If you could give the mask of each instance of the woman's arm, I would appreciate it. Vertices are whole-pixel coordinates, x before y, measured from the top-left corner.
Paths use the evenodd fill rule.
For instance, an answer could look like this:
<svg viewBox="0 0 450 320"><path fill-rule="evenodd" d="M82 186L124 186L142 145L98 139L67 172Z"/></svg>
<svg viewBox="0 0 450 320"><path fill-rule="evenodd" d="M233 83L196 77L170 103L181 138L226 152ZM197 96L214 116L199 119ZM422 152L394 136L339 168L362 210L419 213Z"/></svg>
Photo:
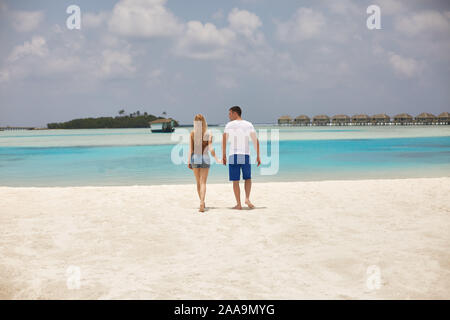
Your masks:
<svg viewBox="0 0 450 320"><path fill-rule="evenodd" d="M208 149L211 154L214 158L218 164L221 163L219 159L217 158L212 142L212 137L210 134L208 141Z"/></svg>

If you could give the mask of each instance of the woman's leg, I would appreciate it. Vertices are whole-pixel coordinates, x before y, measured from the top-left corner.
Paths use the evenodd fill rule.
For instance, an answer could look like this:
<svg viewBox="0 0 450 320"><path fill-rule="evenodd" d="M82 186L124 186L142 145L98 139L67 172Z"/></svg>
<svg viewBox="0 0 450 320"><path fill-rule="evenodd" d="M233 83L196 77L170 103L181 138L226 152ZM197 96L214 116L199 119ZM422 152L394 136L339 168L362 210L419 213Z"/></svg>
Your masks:
<svg viewBox="0 0 450 320"><path fill-rule="evenodd" d="M200 186L200 170L202 169L198 168L193 168L193 172L196 179L197 186L197 190L199 198L201 199Z"/></svg>
<svg viewBox="0 0 450 320"><path fill-rule="evenodd" d="M200 171L200 191L199 195L200 195L201 208L205 206L206 187L206 184L209 171L209 168L201 168Z"/></svg>

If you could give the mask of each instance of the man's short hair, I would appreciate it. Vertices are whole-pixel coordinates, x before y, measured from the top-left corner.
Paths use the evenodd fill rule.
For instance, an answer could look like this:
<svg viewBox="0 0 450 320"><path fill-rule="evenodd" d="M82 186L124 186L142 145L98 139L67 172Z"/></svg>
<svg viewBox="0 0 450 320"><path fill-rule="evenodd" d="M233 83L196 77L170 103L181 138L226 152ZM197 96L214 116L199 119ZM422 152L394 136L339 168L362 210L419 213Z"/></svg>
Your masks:
<svg viewBox="0 0 450 320"><path fill-rule="evenodd" d="M230 110L237 113L239 116L240 117L241 117L242 111L240 107L238 106L234 106L229 109Z"/></svg>

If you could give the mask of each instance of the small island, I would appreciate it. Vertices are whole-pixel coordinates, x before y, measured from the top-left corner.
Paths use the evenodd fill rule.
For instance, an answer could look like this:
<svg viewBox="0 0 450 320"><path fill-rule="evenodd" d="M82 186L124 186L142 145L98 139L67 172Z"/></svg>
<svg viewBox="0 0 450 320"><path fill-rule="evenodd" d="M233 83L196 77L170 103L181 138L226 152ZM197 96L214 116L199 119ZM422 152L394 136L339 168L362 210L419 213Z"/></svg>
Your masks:
<svg viewBox="0 0 450 320"><path fill-rule="evenodd" d="M140 110L125 116L125 110L119 110L119 116L113 117L84 118L71 120L66 122L56 123L51 123L47 124L47 129L95 129L118 128L149 128L149 123L158 120L164 120L167 114L163 111L163 116L159 117L145 112L141 114ZM179 126L179 123L175 120L172 119L175 127Z"/></svg>

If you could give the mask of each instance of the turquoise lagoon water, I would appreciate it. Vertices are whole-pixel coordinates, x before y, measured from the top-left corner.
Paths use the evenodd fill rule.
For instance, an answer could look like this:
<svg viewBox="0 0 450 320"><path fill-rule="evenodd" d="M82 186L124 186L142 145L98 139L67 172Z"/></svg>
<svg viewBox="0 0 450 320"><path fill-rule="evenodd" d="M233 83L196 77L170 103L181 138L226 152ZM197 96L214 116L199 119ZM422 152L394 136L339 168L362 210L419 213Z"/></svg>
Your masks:
<svg viewBox="0 0 450 320"><path fill-rule="evenodd" d="M0 186L85 186L170 184L193 183L192 171L187 169L185 164L174 164L171 159L172 152L182 155L177 137L187 129L177 129L175 137L168 134L151 134L148 129L113 129L107 130L65 130L0 132ZM262 174L259 168L253 167L253 177L255 181L287 181L426 177L450 176L450 128L444 126L428 127L399 127L297 128L257 127L257 129L280 129L278 147L278 158L275 153L276 143L261 141L263 168L273 167L273 175ZM227 168L218 164L211 164L209 182L220 183L228 181ZM224 128L214 128L219 133ZM220 150L218 143L215 149Z"/></svg>

